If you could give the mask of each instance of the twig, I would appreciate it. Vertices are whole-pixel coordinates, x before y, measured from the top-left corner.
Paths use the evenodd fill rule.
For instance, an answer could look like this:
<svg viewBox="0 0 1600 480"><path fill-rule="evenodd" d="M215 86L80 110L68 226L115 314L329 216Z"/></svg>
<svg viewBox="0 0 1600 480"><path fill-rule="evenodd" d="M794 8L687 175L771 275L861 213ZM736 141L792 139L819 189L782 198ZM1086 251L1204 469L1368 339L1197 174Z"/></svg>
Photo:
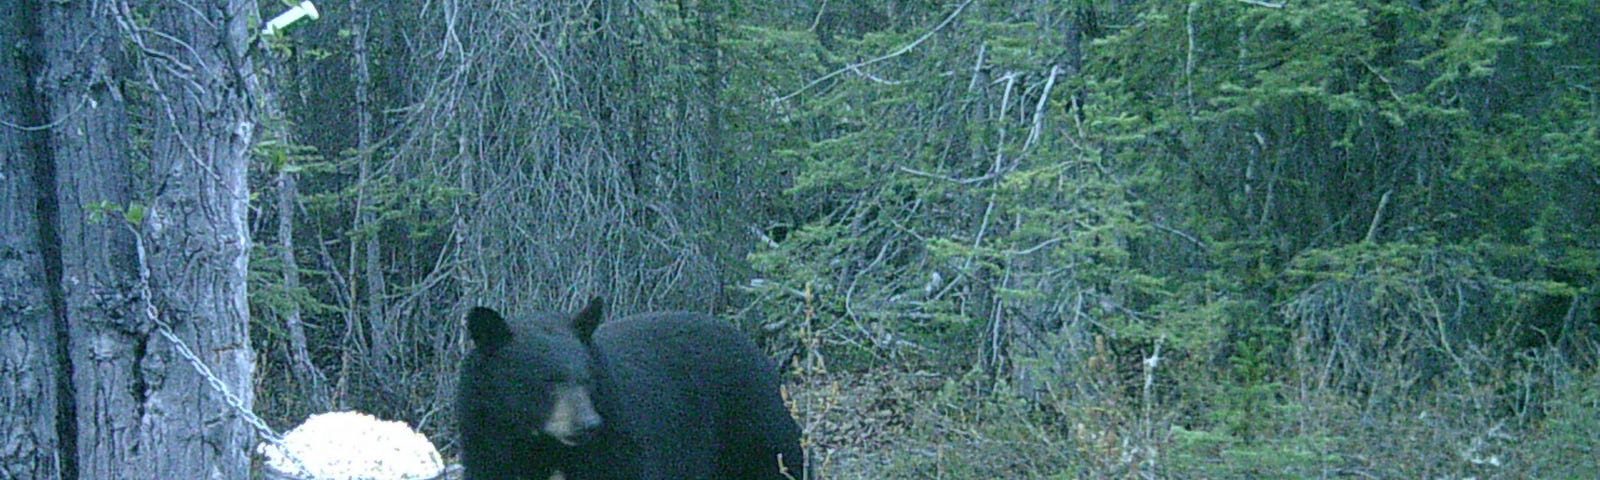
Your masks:
<svg viewBox="0 0 1600 480"><path fill-rule="evenodd" d="M968 270L977 255L990 222L991 215L995 206L994 198L995 194L991 193L983 216L978 230L973 241L971 249L961 268L964 272Z"/></svg>
<svg viewBox="0 0 1600 480"><path fill-rule="evenodd" d="M1155 227L1184 239L1206 251L1210 251L1208 245L1199 240L1195 237L1179 230L1151 220L1147 223Z"/></svg>
<svg viewBox="0 0 1600 480"><path fill-rule="evenodd" d="M1002 103L999 114L997 117L999 122L1005 122L1009 104L1009 100L1016 84L1016 80L1019 74L1016 72L1008 72L1003 78L995 81L994 84L1004 80L1007 84L1002 97ZM1001 174L1004 162L1003 161L1004 146L1007 140L1007 129L1003 128L997 128L997 138L994 161L989 174L997 176Z"/></svg>
<svg viewBox="0 0 1600 480"><path fill-rule="evenodd" d="M903 81L889 80L884 79L859 69L855 66L849 66L850 70L860 76L881 84L892 85L898 85L903 83Z"/></svg>
<svg viewBox="0 0 1600 480"><path fill-rule="evenodd" d="M807 29L807 31L815 31L820 23L821 18L825 12L828 5L827 0L823 0L819 7L816 15L815 15L811 24Z"/></svg>
<svg viewBox="0 0 1600 480"><path fill-rule="evenodd" d="M1008 256L1022 256L1029 255L1043 249L1063 241L1063 237L1054 237L1038 244L1021 250L1010 250L1003 252Z"/></svg>
<svg viewBox="0 0 1600 480"><path fill-rule="evenodd" d="M1186 53L1184 74L1185 90L1185 102L1193 116L1195 108L1194 102L1193 79L1195 48L1195 31L1193 21L1194 15L1199 6L1198 0L1191 0L1186 10L1185 22L1186 30Z"/></svg>
<svg viewBox="0 0 1600 480"><path fill-rule="evenodd" d="M1267 2L1260 0L1235 0L1243 3L1258 6L1269 8L1283 8L1285 5L1285 3L1273 3Z"/></svg>
<svg viewBox="0 0 1600 480"><path fill-rule="evenodd" d="M1365 58L1357 58L1367 70L1378 78L1386 87L1391 96L1398 104L1403 105L1405 104L1404 100L1400 97L1394 87L1393 82L1377 69Z"/></svg>
<svg viewBox="0 0 1600 480"><path fill-rule="evenodd" d="M957 178L923 171L903 166L897 167L901 172L933 179L947 181L963 185L968 185L982 182L990 180L997 176L997 172L990 172L982 176L969 178Z"/></svg>
<svg viewBox="0 0 1600 480"><path fill-rule="evenodd" d="M1004 307L1004 296L996 294L993 298L993 304L991 312L991 322L988 373L992 382L999 373L1003 359L1002 352L1003 343L1002 338L1006 316L1002 314ZM1007 268L1003 270L1000 286L1001 289L1008 288L1011 277L1012 269Z"/></svg>
<svg viewBox="0 0 1600 480"><path fill-rule="evenodd" d="M939 24L914 41L888 54L841 68L829 73L810 82L796 91L773 100L774 104L781 103L806 91L825 81L848 71L883 61L905 54L951 23L974 0L966 0Z"/></svg>
<svg viewBox="0 0 1600 480"><path fill-rule="evenodd" d="M972 77L969 83L968 92L973 91L977 88L986 53L986 44L980 44L980 46L977 57L972 69Z"/></svg>
<svg viewBox="0 0 1600 480"><path fill-rule="evenodd" d="M86 93L80 97L80 101L76 104L72 110L64 115L43 125L31 126L16 124L4 120L0 120L0 125L23 131L40 131L52 129L60 125L65 122L78 112L89 101L89 95Z"/></svg>

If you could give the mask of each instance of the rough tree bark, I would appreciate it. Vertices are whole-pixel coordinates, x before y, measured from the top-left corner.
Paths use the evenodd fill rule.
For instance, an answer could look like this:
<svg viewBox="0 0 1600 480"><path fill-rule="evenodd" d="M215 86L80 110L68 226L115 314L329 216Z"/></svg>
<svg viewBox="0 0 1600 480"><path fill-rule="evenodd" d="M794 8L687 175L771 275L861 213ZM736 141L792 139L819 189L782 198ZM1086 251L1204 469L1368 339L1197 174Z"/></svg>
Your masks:
<svg viewBox="0 0 1600 480"><path fill-rule="evenodd" d="M42 61L38 95L42 98L45 117L53 119L40 161L46 162L39 178L54 182L52 195L54 215L41 221L52 222L59 241L60 274L57 285L64 304L59 320L67 327L67 354L71 386L74 423L62 427L63 442L76 441L75 451L62 451L63 469L75 470L78 478L124 478L129 459L136 457L145 381L140 362L149 330L133 313L138 300L132 231L114 213L105 219L106 207L124 208L132 202L127 109L119 84L129 71L114 24L104 4L87 2L46 2L41 5L39 45Z"/></svg>
<svg viewBox="0 0 1600 480"><path fill-rule="evenodd" d="M45 2L39 5L39 117L54 119L35 154L37 182L54 192L39 206L42 238L53 238L60 250L45 252L47 270L61 272L41 283L62 302L55 329L66 348L50 353L61 367L50 374L68 387L56 387L58 420L60 478L247 478L252 433L226 403L249 407L253 359L246 335L245 281L248 244L245 228L245 153L251 142L253 113L244 91L251 69L245 56L246 18L255 11L253 2L220 0L192 8L158 11L147 28L119 2ZM177 330L177 335L241 401L225 402L152 321L151 311ZM129 134L137 130L150 135L149 188L155 194L147 209L134 197L135 144ZM149 130L132 129L124 84L150 79ZM143 58L143 72L128 61ZM138 228L146 239L142 256Z"/></svg>
<svg viewBox="0 0 1600 480"><path fill-rule="evenodd" d="M44 243L37 215L40 191L35 177L41 133L37 126L48 125L27 82L36 75L37 62L30 52L18 52L0 62L0 178L0 479L55 479L64 476L57 459L61 447L58 417L61 413L63 368L57 355L62 343L46 288ZM0 1L0 11L10 12L0 23L0 45L30 45L37 34L37 11L24 0Z"/></svg>
<svg viewBox="0 0 1600 480"><path fill-rule="evenodd" d="M139 456L129 463L140 472L127 478L248 478L254 432L244 418L253 401L254 354L249 341L246 283L250 243L247 226L247 163L256 128L256 80L250 54L248 21L257 9L254 0L205 0L186 8L157 9L150 28L161 35L129 34L135 44L152 53L142 56L145 73L152 79L155 98L151 134L150 179L154 196L142 225L144 253L156 318L172 329L181 346L162 334L145 343L141 360L145 393L138 430ZM208 379L197 373L197 361L205 364L215 378ZM183 345L195 355L192 359L182 349Z"/></svg>

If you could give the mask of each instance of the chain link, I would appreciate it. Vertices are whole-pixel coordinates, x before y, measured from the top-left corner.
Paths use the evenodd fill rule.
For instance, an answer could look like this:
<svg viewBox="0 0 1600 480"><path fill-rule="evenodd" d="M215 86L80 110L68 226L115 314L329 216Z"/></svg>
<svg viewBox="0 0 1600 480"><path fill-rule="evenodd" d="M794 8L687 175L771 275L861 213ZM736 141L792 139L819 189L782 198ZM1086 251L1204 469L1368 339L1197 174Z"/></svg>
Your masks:
<svg viewBox="0 0 1600 480"><path fill-rule="evenodd" d="M140 232L130 224L129 228L133 231L139 270L139 291L145 305L144 312L162 336L172 343L175 349L206 381L211 388L222 395L226 403L253 428L257 436L275 447L292 461L302 472L309 473L310 469L283 443L283 437L245 405L242 399L233 393L224 381L217 377L205 362L200 359L160 316L155 301L149 279L150 275L143 238Z"/></svg>

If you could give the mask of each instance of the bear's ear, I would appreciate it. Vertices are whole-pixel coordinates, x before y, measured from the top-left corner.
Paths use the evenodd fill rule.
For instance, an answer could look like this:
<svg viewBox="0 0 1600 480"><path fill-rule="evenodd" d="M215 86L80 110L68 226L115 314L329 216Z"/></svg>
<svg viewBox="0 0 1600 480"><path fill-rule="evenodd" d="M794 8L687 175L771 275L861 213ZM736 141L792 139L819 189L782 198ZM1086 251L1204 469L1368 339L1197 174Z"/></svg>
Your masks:
<svg viewBox="0 0 1600 480"><path fill-rule="evenodd" d="M591 298L586 307L575 315L573 319L572 325L580 340L585 344L589 344L593 333L603 320L603 299L599 295Z"/></svg>
<svg viewBox="0 0 1600 480"><path fill-rule="evenodd" d="M509 327L498 311L485 307L474 307L467 315L467 325L470 336L478 348L493 349L508 342L513 337Z"/></svg>

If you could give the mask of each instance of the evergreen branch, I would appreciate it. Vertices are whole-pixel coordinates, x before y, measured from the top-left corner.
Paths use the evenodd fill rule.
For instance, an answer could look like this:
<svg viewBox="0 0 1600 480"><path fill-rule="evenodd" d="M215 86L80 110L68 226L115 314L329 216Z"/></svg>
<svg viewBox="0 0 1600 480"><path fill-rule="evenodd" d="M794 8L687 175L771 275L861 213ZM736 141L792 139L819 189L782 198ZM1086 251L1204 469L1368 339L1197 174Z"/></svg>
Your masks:
<svg viewBox="0 0 1600 480"><path fill-rule="evenodd" d="M812 81L793 92L773 100L773 104L781 103L801 94L822 82L849 71L853 71L863 67L900 56L910 51L950 24L974 0L966 0L939 24L914 41L888 54L868 60L852 64L829 73Z"/></svg>

